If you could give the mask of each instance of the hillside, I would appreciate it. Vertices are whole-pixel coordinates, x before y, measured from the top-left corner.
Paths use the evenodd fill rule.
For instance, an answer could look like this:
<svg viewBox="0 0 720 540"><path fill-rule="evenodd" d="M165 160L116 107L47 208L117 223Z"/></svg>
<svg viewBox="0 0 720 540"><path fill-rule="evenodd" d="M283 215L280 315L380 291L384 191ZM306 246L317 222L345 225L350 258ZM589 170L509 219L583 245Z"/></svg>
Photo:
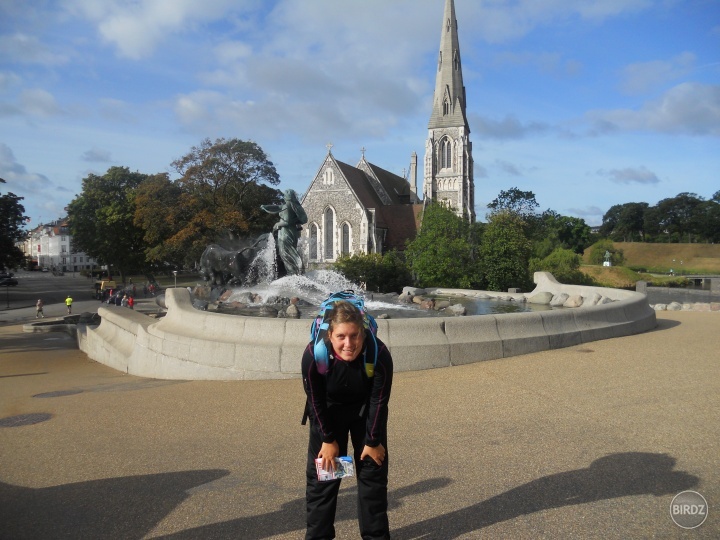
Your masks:
<svg viewBox="0 0 720 540"><path fill-rule="evenodd" d="M625 266L636 268L641 267L650 272L667 273L672 269L677 273L705 273L720 274L720 244L669 244L626 242L615 242L613 247L623 251L625 258ZM585 253L583 259L587 263L589 259L589 248Z"/></svg>

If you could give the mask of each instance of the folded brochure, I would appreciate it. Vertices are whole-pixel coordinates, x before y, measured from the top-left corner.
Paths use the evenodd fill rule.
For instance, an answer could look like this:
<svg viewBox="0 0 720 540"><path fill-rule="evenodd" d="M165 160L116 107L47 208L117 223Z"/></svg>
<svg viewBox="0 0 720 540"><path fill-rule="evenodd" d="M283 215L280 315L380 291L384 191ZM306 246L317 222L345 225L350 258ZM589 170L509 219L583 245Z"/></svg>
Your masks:
<svg viewBox="0 0 720 540"><path fill-rule="evenodd" d="M335 458L336 470L326 470L322 468L322 460L317 457L315 461L318 479L320 481L328 481L346 477L350 477L355 475L353 459L351 456L343 456Z"/></svg>

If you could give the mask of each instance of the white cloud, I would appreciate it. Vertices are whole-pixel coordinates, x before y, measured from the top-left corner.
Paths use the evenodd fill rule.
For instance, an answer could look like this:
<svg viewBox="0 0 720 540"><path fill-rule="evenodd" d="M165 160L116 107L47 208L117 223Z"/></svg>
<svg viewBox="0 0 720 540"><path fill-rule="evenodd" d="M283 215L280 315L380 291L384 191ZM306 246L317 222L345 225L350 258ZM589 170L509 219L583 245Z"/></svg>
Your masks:
<svg viewBox="0 0 720 540"><path fill-rule="evenodd" d="M241 12L243 7L255 7L256 1L240 3L232 0L138 0L131 2L120 0L69 0L65 6L70 12L88 19L97 25L97 30L104 41L115 46L120 56L136 60L150 56L158 44L170 35L198 27L204 23L223 18L234 7L236 12Z"/></svg>
<svg viewBox="0 0 720 540"><path fill-rule="evenodd" d="M511 0L505 1L495 0L483 2L473 2L463 6L464 24L491 43L505 42L525 36L535 28L574 18L600 23L606 19L629 13L634 13L653 7L652 0Z"/></svg>
<svg viewBox="0 0 720 540"><path fill-rule="evenodd" d="M540 122L531 122L523 124L514 115L507 115L503 120L496 120L488 118L475 114L470 114L468 120L472 131L476 136L497 139L520 139L531 134L541 134L546 132L550 129L550 125Z"/></svg>
<svg viewBox="0 0 720 540"><path fill-rule="evenodd" d="M621 84L622 90L629 94L641 94L665 83L684 77L694 69L696 62L696 56L689 52L685 52L666 60L657 60L649 62L630 64L623 69L623 80Z"/></svg>
<svg viewBox="0 0 720 540"><path fill-rule="evenodd" d="M660 181L656 174L644 167L639 167L637 168L630 168L606 170L602 169L597 171L598 175L609 178L612 182L622 184L658 184Z"/></svg>
<svg viewBox="0 0 720 540"><path fill-rule="evenodd" d="M594 126L594 133L599 134L617 131L647 131L674 134L720 136L720 85L708 85L697 83L683 83L672 88L658 100L646 103L640 110L621 109L604 111L590 111L587 116Z"/></svg>
<svg viewBox="0 0 720 540"><path fill-rule="evenodd" d="M27 89L21 93L19 101L19 108L22 113L34 116L46 117L55 115L61 112L53 95L46 91L41 89Z"/></svg>
<svg viewBox="0 0 720 540"><path fill-rule="evenodd" d="M107 163L112 161L111 156L111 151L93 148L84 152L81 158L84 161L90 162L94 162Z"/></svg>
<svg viewBox="0 0 720 540"><path fill-rule="evenodd" d="M0 57L6 63L12 62L17 63L39 64L51 66L64 64L69 59L65 56L54 52L35 37L24 33L17 33L10 35L0 35Z"/></svg>
<svg viewBox="0 0 720 540"><path fill-rule="evenodd" d="M41 174L29 173L23 165L17 162L12 149L4 143L0 143L0 177L4 178L7 182L2 188L20 195L27 193L44 193L47 188L52 187L52 184L48 178Z"/></svg>

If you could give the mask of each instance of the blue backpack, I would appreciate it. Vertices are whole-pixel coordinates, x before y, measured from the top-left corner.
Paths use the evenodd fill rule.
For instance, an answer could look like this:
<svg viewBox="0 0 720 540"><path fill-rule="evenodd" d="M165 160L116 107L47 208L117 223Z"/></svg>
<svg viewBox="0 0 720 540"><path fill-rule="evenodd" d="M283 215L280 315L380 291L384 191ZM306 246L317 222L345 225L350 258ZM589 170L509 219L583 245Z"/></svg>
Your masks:
<svg viewBox="0 0 720 540"><path fill-rule="evenodd" d="M364 356L364 366L366 375L371 379L374 375L375 367L377 363L378 350L376 337L377 329L377 324L374 318L366 311L363 298L357 295L351 290L332 293L321 305L317 316L312 323L310 333L310 340L314 345L314 356L319 374L326 375L329 369L329 352L327 347L326 340L330 322L329 315L337 302L342 301L351 303L359 310L363 317L363 323L366 333L372 336L373 350L371 361L367 359L367 347Z"/></svg>

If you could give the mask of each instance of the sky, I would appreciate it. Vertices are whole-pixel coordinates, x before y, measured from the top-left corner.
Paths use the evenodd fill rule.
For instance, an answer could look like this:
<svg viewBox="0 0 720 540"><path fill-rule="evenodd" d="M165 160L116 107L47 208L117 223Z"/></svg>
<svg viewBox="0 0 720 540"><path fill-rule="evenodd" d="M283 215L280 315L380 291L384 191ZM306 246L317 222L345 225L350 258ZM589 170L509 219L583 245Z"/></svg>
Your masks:
<svg viewBox="0 0 720 540"><path fill-rule="evenodd" d="M422 163L432 101L445 0L0 0L0 179L0 192L21 195L31 227L65 216L64 207L82 191L82 179L120 165L145 174L165 173L178 177L171 164L205 139L236 138L258 142L278 170L282 188L305 193L330 149L337 159L355 166L363 148L369 162L403 176L414 150ZM539 206L598 226L610 206L632 202L651 204L687 191L709 200L720 188L720 0L455 0L475 172L475 201L478 220L484 220L489 202L511 187L534 193Z"/></svg>

